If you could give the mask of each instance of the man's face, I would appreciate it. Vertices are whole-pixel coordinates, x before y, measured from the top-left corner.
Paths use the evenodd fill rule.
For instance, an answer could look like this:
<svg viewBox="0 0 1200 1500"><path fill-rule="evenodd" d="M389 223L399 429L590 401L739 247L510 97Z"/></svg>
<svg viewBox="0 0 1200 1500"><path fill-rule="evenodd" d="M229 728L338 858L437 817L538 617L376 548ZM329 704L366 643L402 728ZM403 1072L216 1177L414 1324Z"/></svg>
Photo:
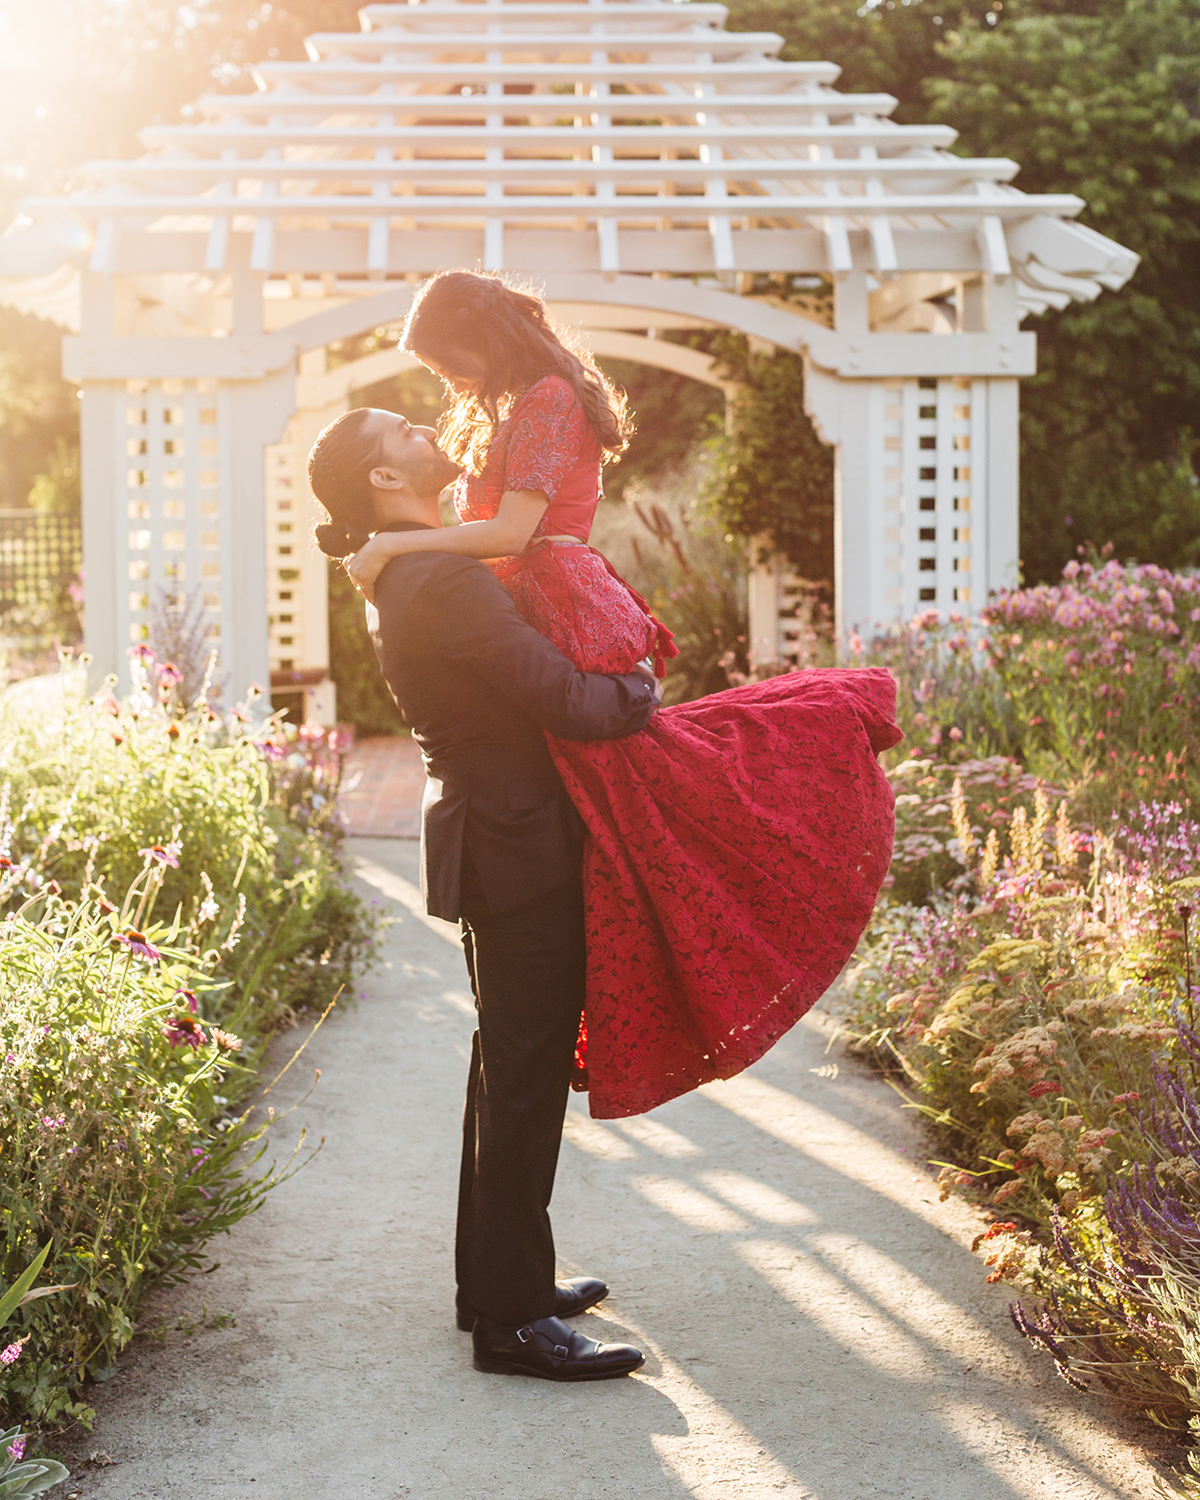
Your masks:
<svg viewBox="0 0 1200 1500"><path fill-rule="evenodd" d="M460 469L438 448L434 428L412 425L401 415L375 408L369 420L378 435L379 451L374 467L394 469L401 475L409 489L421 499L434 497L458 475Z"/></svg>

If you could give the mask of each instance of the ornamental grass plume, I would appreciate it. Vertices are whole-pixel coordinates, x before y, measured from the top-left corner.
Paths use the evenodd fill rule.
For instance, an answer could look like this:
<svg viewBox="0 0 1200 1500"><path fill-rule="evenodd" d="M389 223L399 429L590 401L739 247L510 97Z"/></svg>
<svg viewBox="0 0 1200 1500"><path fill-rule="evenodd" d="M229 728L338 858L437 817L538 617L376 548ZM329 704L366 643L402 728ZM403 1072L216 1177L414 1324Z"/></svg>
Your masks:
<svg viewBox="0 0 1200 1500"><path fill-rule="evenodd" d="M953 785L950 802L950 816L958 846L958 856L968 869L973 863L977 848L977 843L967 811L967 805L961 777L956 775Z"/></svg>

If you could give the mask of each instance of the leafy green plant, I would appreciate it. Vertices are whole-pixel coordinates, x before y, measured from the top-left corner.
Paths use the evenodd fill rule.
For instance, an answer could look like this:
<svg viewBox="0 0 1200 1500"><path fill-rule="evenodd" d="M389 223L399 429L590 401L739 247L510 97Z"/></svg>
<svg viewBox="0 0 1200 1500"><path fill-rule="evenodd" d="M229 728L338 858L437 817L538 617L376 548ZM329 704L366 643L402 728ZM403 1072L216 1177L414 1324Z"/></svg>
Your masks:
<svg viewBox="0 0 1200 1500"><path fill-rule="evenodd" d="M745 337L729 334L717 339L715 350L734 389L725 431L707 440L711 455L705 499L722 526L746 538L768 532L802 577L831 591L833 574L833 450L822 443L805 411L803 359L789 351L754 352Z"/></svg>
<svg viewBox="0 0 1200 1500"><path fill-rule="evenodd" d="M18 1426L0 1434L0 1496L35 1495L69 1477L68 1469L53 1459L39 1458L23 1462L28 1440ZM29 1302L74 1288L64 1286L47 1286L34 1289L33 1283L44 1264L51 1248L49 1241L0 1299L0 1329L4 1328L17 1309ZM20 1355L25 1340L20 1340L0 1350L0 1365L12 1364Z"/></svg>
<svg viewBox="0 0 1200 1500"><path fill-rule="evenodd" d="M229 983L219 977L219 954L190 942L178 909L169 924L153 920L161 866L148 865L118 906L94 889L76 903L45 887L12 910L0 927L0 1196L5 1209L0 1271L18 1290L31 1245L50 1239L49 1269L61 1296L17 1304L22 1336L1 1355L0 1394L8 1407L44 1423L63 1416L88 1417L76 1398L86 1378L105 1375L132 1335L137 1306L148 1286L176 1279L201 1265L204 1244L254 1210L282 1174L273 1168L253 1175L271 1119L226 1116L231 1098L253 1078L239 1058L243 1040L207 1018ZM19 866L0 874L0 903L20 885Z"/></svg>
<svg viewBox="0 0 1200 1500"><path fill-rule="evenodd" d="M375 926L344 880L333 804L340 764L338 741L323 731L258 721L244 707L219 716L205 701L178 702L180 674L139 647L130 699L73 697L66 684L54 712L8 718L0 739L0 1007L0 1284L18 1285L32 1253L49 1242L47 1269L60 1295L26 1302L15 1311L19 1334L0 1357L0 1403L42 1425L72 1418L87 1422L86 1381L106 1378L131 1336L145 1290L179 1279L202 1265L207 1243L256 1208L269 1188L295 1166L260 1166L273 1113L255 1119L234 1109L255 1083L254 1064L270 1032L307 1009L327 1007L372 945Z"/></svg>
<svg viewBox="0 0 1200 1500"><path fill-rule="evenodd" d="M5 1432L0 1432L0 1497L22 1497L40 1494L70 1477L67 1468L56 1460L39 1456L24 1461L26 1440L17 1426Z"/></svg>
<svg viewBox="0 0 1200 1500"><path fill-rule="evenodd" d="M203 698L191 705L179 702L177 673L141 646L134 660L135 689L123 704L107 691L88 701L73 697L67 682L57 711L37 715L0 711L0 851L18 866L27 893L55 880L66 895L80 896L90 883L125 891L151 862L160 872L159 906L178 913L188 933L219 955L219 973L230 982L221 999L223 1022L236 1032L258 1036L304 1011L322 1009L369 952L375 930L366 909L347 888L337 854L342 834L335 807L341 752L330 736L254 718L255 702L218 715Z"/></svg>

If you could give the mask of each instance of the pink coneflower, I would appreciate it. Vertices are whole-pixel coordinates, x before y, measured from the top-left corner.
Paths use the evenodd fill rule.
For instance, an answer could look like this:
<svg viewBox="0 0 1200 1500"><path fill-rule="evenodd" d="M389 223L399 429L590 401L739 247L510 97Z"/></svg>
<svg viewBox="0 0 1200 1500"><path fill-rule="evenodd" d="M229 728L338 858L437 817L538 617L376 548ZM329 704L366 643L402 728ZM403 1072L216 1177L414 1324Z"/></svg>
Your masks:
<svg viewBox="0 0 1200 1500"><path fill-rule="evenodd" d="M213 1040L220 1050L233 1052L242 1050L243 1045L242 1038L214 1027L211 1034Z"/></svg>
<svg viewBox="0 0 1200 1500"><path fill-rule="evenodd" d="M152 662L156 659L154 651L144 643L138 643L127 649L127 654L130 658L140 660L144 662Z"/></svg>
<svg viewBox="0 0 1200 1500"><path fill-rule="evenodd" d="M158 676L160 685L173 685L183 681L183 674L172 662L164 662L158 668Z"/></svg>
<svg viewBox="0 0 1200 1500"><path fill-rule="evenodd" d="M173 844L165 846L156 844L139 850L140 856L149 861L174 868L179 868L179 858L180 846Z"/></svg>
<svg viewBox="0 0 1200 1500"><path fill-rule="evenodd" d="M173 1018L164 1030L164 1035L172 1047L187 1045L197 1050L206 1039L205 1034L198 1022L189 1015L180 1015Z"/></svg>
<svg viewBox="0 0 1200 1500"><path fill-rule="evenodd" d="M0 872L10 870L14 868L14 862L7 855L0 855Z"/></svg>
<svg viewBox="0 0 1200 1500"><path fill-rule="evenodd" d="M129 948L134 955L149 962L156 962L161 958L161 954L147 939L144 934L134 929L130 929L125 933L116 935L114 941Z"/></svg>
<svg viewBox="0 0 1200 1500"><path fill-rule="evenodd" d="M181 988L176 991L176 998L182 998L185 1002L189 1010L195 1015L198 1011L198 1004L195 992L189 989Z"/></svg>

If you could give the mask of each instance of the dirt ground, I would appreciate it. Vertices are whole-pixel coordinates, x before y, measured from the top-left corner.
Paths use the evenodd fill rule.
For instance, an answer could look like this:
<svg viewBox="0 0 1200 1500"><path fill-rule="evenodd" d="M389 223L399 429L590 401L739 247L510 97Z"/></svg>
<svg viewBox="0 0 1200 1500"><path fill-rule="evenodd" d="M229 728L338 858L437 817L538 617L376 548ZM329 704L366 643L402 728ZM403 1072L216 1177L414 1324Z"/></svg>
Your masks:
<svg viewBox="0 0 1200 1500"><path fill-rule="evenodd" d="M914 1122L893 1091L828 1043L833 1027L820 1008L749 1073L627 1122L591 1122L578 1096L570 1108L554 1210L562 1272L606 1277L613 1296L578 1325L592 1336L636 1342L648 1352L643 1371L625 1380L571 1387L473 1372L468 1337L454 1330L451 1250L461 1102L473 1017L455 930L418 913L415 843L359 839L350 846L366 891L396 914L383 959L356 1004L337 1011L272 1096L280 1110L303 1096L318 1065L320 1085L278 1131L283 1155L303 1124L324 1150L216 1249L220 1268L157 1301L150 1320L168 1324L160 1340L138 1339L115 1380L96 1391L97 1431L77 1451L105 1450L113 1465L82 1470L57 1494L92 1500L473 1500L866 1500L1150 1500L1155 1480L1144 1432L1095 1399L1076 1397L1011 1329L1006 1287L987 1285L968 1245L980 1222L963 1204L938 1204Z"/></svg>

